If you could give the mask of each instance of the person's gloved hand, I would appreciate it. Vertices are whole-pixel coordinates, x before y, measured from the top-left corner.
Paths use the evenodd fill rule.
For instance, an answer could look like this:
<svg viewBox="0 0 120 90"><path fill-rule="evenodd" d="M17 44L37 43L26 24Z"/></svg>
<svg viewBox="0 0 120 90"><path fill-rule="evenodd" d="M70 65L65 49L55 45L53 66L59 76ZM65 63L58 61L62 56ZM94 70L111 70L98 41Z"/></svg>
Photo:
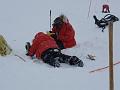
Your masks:
<svg viewBox="0 0 120 90"><path fill-rule="evenodd" d="M31 56L31 59L35 59L35 56Z"/></svg>
<svg viewBox="0 0 120 90"><path fill-rule="evenodd" d="M29 53L26 53L26 56L29 56Z"/></svg>

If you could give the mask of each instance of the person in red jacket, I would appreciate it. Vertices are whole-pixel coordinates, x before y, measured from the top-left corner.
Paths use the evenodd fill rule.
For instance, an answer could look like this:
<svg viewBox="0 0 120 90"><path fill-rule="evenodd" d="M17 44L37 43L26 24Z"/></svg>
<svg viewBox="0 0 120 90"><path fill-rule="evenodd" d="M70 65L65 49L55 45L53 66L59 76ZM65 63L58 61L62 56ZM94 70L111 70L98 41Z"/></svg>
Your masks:
<svg viewBox="0 0 120 90"><path fill-rule="evenodd" d="M61 52L57 44L56 45L56 41L50 36L42 32L40 32L36 34L32 42L32 44L31 46L29 42L27 42L27 43L25 47L26 47L27 53L26 55L32 57L34 56L35 57L38 59L41 59L46 63L52 66L56 67L60 67L60 63L66 63L72 65L76 65L80 67L83 67L83 64L82 59L81 61L78 57L74 56L71 56L63 54Z"/></svg>
<svg viewBox="0 0 120 90"><path fill-rule="evenodd" d="M51 36L54 38L60 49L70 48L76 45L75 34L75 32L72 26L69 22L68 18L64 15L61 15L55 19L53 23L53 26L52 31L49 31L53 34Z"/></svg>

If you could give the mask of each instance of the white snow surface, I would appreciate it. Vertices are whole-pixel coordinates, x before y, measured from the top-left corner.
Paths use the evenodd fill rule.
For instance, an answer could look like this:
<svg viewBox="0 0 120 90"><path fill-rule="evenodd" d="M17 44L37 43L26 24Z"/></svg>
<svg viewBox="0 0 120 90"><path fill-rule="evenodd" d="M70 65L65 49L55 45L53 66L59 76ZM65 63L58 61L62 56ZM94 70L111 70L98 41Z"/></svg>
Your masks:
<svg viewBox="0 0 120 90"><path fill-rule="evenodd" d="M120 0L1 0L0 3L0 34L3 35L13 50L12 54L5 57L0 56L0 90L109 90L109 68L99 71L93 73L89 73L89 71L102 67L109 66L109 32L108 27L102 32L94 23L93 15L95 15L99 18L102 18L105 14L101 13L102 9L102 5L106 3L109 4L111 13L119 18L120 16ZM61 68L55 68L48 65L40 61L33 62L30 58L25 55L25 50L24 46L27 41L31 42L35 34L40 31L45 32L50 30L50 19L49 12L51 8L52 14L52 22L57 16L61 14L65 14L69 18L70 22L75 30L76 34L75 39L76 37L77 44L75 47L63 50L62 49L62 53L70 55L75 55L81 59L82 59L84 63L84 67L75 67L65 64L61 64ZM120 44L119 40L120 30L119 31L120 26L120 22L115 22L113 26L113 62L115 63L120 61ZM114 90L120 90L120 64L114 66ZM91 61L86 58L86 54L92 54L96 56L96 61ZM26 60L26 62L14 55L15 54L20 56ZM91 1L90 11L89 10L90 1Z"/></svg>

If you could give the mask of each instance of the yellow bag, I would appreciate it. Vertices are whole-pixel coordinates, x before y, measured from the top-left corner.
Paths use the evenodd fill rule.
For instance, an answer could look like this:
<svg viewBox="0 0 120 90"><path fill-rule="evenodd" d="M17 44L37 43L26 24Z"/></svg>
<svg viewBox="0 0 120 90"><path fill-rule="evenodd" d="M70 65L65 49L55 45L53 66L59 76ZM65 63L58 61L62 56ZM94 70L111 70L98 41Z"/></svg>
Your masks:
<svg viewBox="0 0 120 90"><path fill-rule="evenodd" d="M8 45L6 41L2 35L0 35L0 55L2 56L9 55L10 54L12 50Z"/></svg>
<svg viewBox="0 0 120 90"><path fill-rule="evenodd" d="M55 34L56 33L52 33L48 31L45 33L48 33L46 34L50 36Z"/></svg>

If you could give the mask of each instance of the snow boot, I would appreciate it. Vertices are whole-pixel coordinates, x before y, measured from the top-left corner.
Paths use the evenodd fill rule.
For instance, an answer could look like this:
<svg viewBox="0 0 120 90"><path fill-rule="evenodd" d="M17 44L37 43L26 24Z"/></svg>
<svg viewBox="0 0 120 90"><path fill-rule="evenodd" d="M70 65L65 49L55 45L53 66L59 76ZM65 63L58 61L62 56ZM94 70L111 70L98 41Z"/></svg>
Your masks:
<svg viewBox="0 0 120 90"><path fill-rule="evenodd" d="M70 65L74 65L79 67L83 67L84 66L83 61L79 59L79 58L75 56L71 56L69 62Z"/></svg>
<svg viewBox="0 0 120 90"><path fill-rule="evenodd" d="M79 60L78 65L77 63L78 67L83 67L84 65L82 60Z"/></svg>
<svg viewBox="0 0 120 90"><path fill-rule="evenodd" d="M54 67L60 67L60 64L58 60L55 60L55 62L53 64Z"/></svg>
<svg viewBox="0 0 120 90"><path fill-rule="evenodd" d="M26 50L26 55L28 55L28 52L30 48L31 47L30 42L26 42L25 48Z"/></svg>

